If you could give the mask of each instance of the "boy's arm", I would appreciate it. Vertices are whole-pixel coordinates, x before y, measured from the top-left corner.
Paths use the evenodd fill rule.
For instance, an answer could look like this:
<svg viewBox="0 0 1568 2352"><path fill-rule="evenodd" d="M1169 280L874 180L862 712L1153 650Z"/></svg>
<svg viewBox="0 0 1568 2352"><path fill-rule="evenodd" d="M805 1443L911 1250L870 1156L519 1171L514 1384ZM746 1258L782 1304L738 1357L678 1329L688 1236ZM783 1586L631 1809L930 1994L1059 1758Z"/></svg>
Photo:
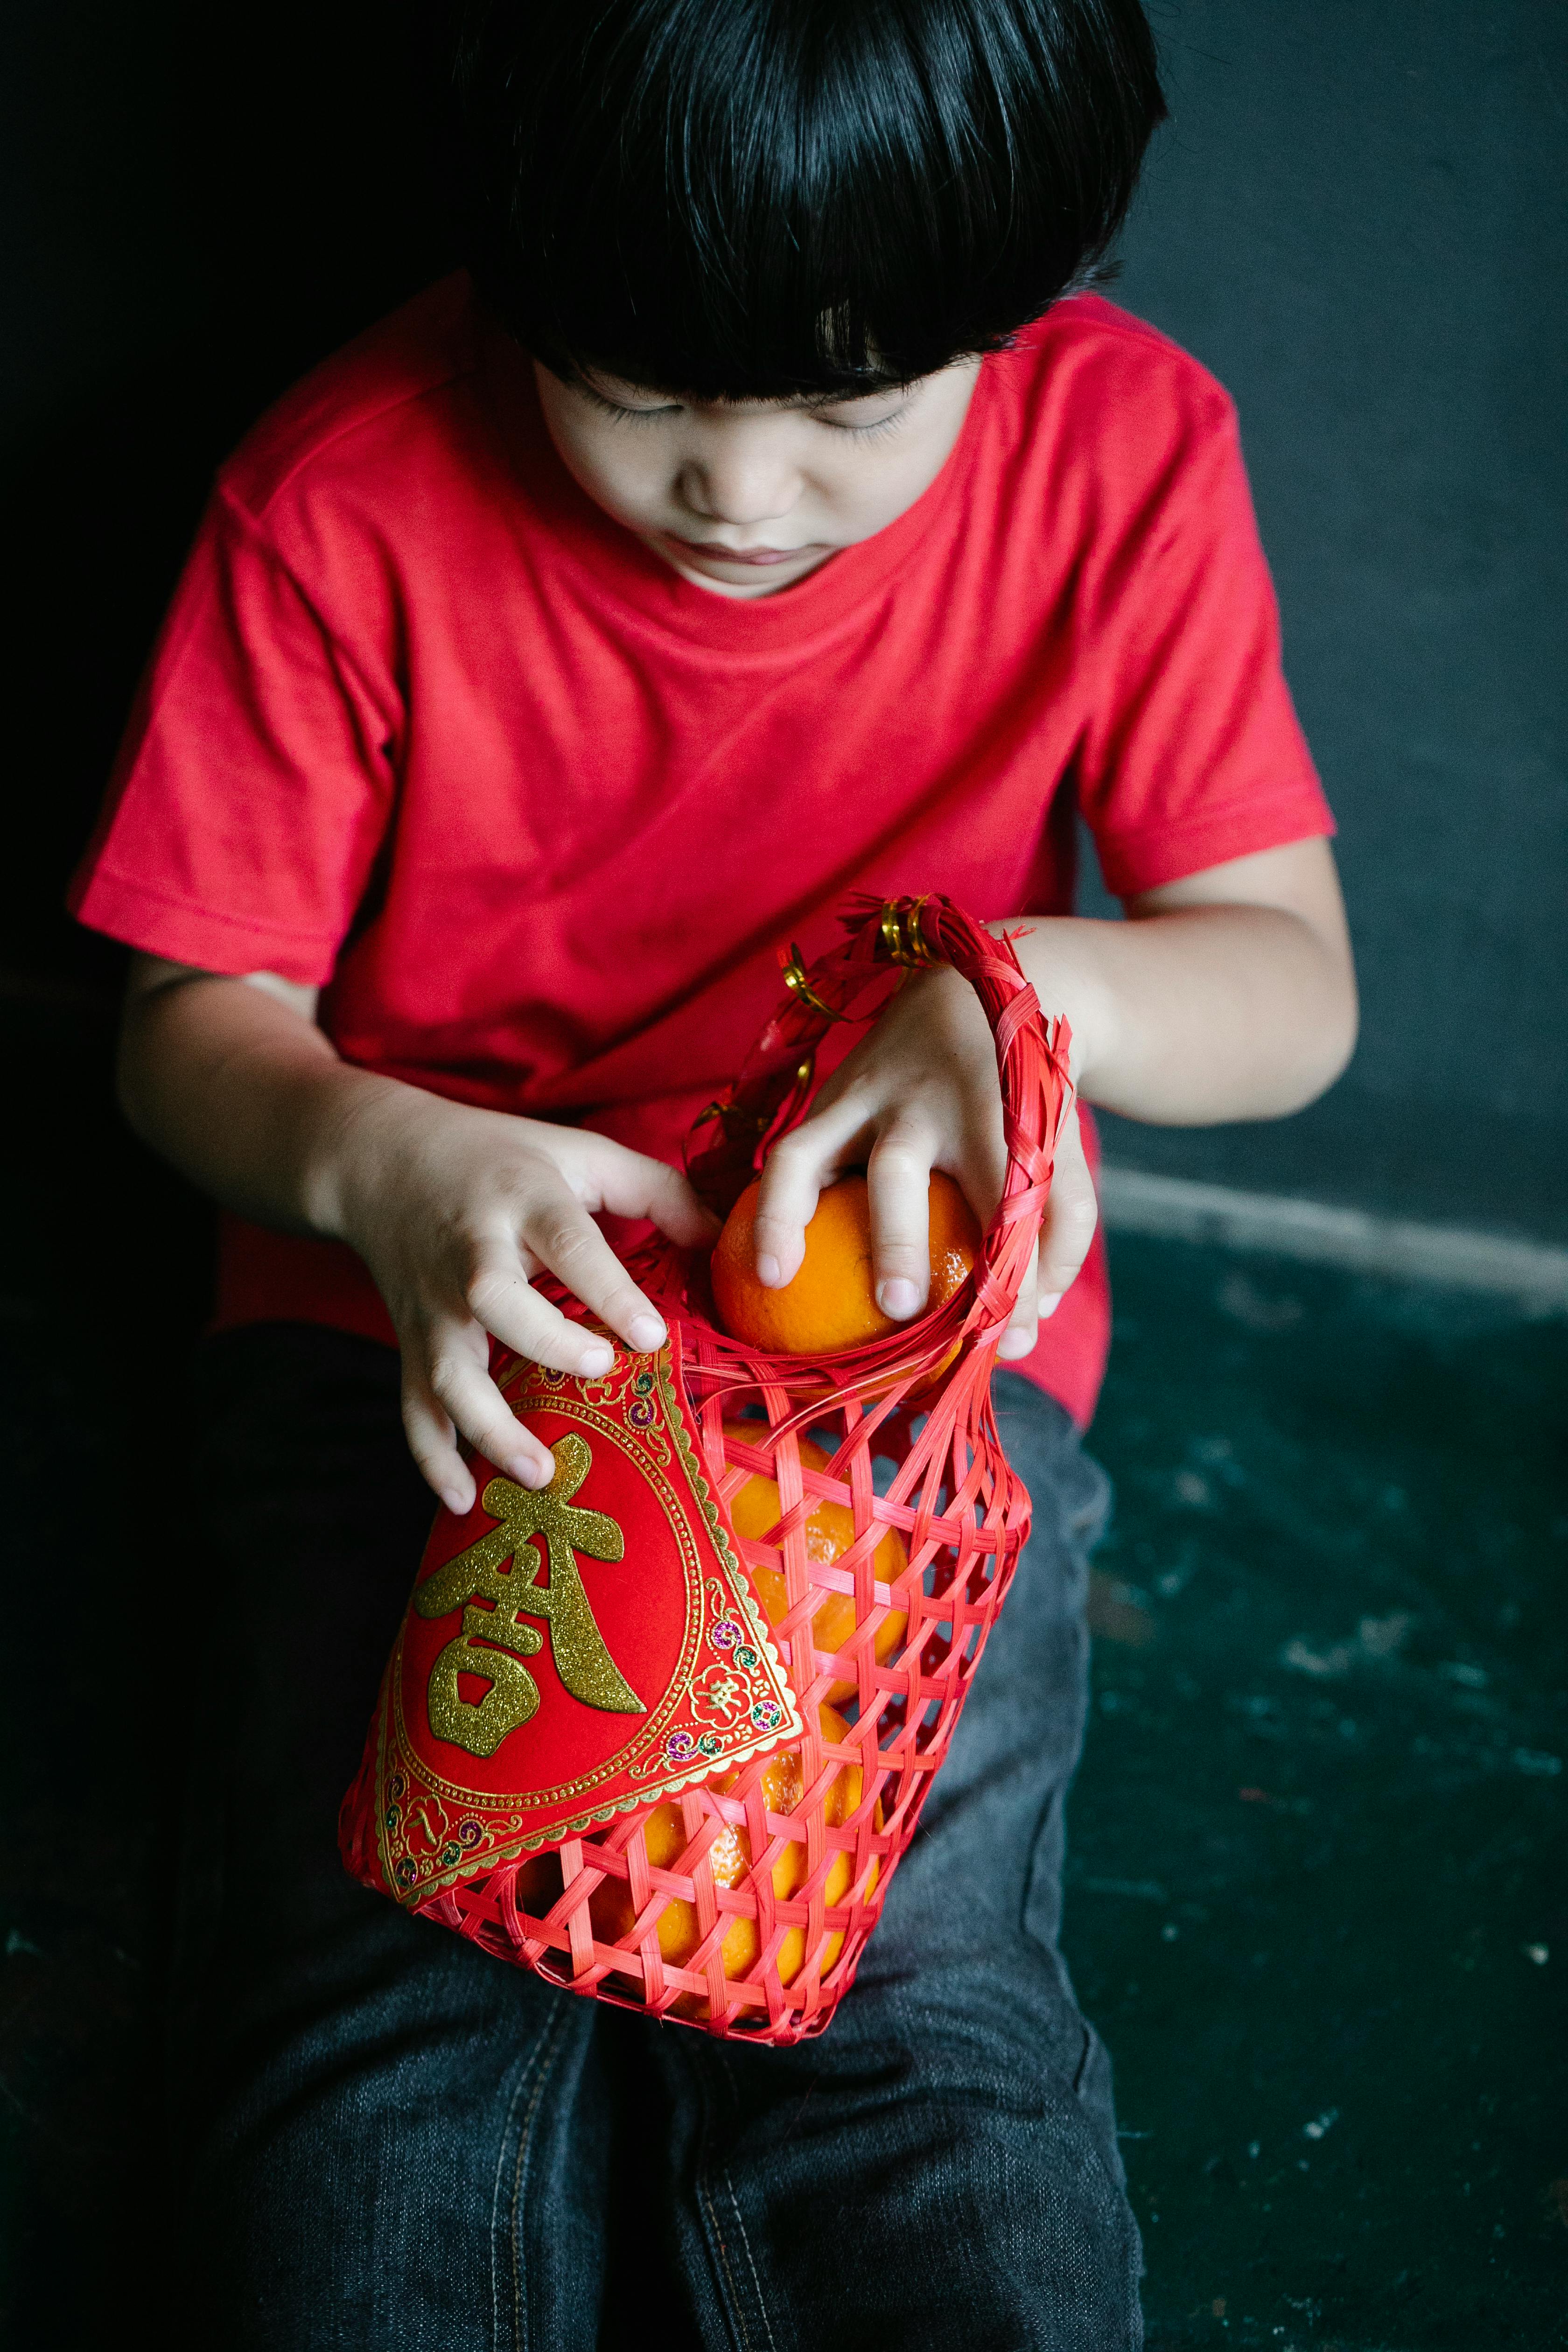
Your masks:
<svg viewBox="0 0 1568 2352"><path fill-rule="evenodd" d="M405 1423L412 1450L433 1489L459 1512L470 1507L475 1485L456 1447L458 1433L527 1486L547 1484L555 1465L544 1448L512 1415L488 1376L489 1337L557 1369L590 1372L610 1367L605 1341L563 1317L531 1287L529 1277L545 1266L635 1349L661 1345L664 1322L626 1275L592 1218L598 1210L652 1221L680 1244L710 1239L713 1223L677 1171L597 1135L460 1105L343 1063L315 1022L317 992L263 972L231 979L142 955L133 961L118 1070L121 1104L135 1130L207 1192L238 1213L298 1234L348 1241L369 1266L390 1312L402 1349Z"/></svg>
<svg viewBox="0 0 1568 2352"><path fill-rule="evenodd" d="M1338 878L1327 842L1312 838L1236 860L1127 900L1125 923L1068 918L1002 919L1046 1013L1066 1014L1073 1029L1073 1075L1083 1097L1128 1117L1167 1125L1275 1118L1303 1107L1331 1084L1349 1061L1358 1025L1353 970ZM822 1184L840 1167L866 1164L870 1190L876 1283L884 1311L903 1318L923 1307L929 1282L926 1195L933 1165L955 1176L982 1216L995 1205L1005 1173L994 1051L973 992L948 971L909 981L871 1034L823 1087L809 1118L772 1152L756 1220L759 1268L764 1282L789 1281L804 1254L804 1229ZM1073 1116L1064 1129L1035 1283L1026 1286L1000 1352L1016 1359L1033 1349L1037 1315L1051 1312L1082 1265L1096 1223L1097 1205Z"/></svg>

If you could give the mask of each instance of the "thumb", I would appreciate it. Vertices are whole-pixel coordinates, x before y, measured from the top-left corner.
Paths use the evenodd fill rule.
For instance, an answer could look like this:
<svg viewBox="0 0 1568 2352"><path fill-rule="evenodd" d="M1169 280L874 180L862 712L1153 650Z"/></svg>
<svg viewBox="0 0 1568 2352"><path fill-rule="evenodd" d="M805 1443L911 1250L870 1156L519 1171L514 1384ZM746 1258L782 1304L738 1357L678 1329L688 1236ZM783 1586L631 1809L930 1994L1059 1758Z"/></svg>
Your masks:
<svg viewBox="0 0 1568 2352"><path fill-rule="evenodd" d="M1083 1148L1076 1103L1070 1109L1058 1136L1053 1177L1041 1232L1038 1265L1039 1310L1042 1318L1052 1314L1080 1271L1090 1245L1099 1219L1098 1199Z"/></svg>
<svg viewBox="0 0 1568 2352"><path fill-rule="evenodd" d="M1032 1353L1037 1341L1039 1255L1037 1247L1032 1257L1007 1326L998 1344L998 1360L1003 1362L1016 1361Z"/></svg>

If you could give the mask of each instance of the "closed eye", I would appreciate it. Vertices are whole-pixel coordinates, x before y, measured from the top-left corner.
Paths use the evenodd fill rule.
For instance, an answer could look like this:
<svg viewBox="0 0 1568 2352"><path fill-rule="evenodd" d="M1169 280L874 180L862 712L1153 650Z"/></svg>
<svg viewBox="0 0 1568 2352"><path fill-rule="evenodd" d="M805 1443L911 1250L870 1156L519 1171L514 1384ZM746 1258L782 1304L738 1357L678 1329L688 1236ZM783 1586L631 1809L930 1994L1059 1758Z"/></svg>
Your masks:
<svg viewBox="0 0 1568 2352"><path fill-rule="evenodd" d="M846 404L837 411L826 404L813 408L810 412L816 420L835 431L850 434L863 440L872 440L896 431L910 414L912 403L906 399L891 411L866 421L857 421L854 411L860 404Z"/></svg>
<svg viewBox="0 0 1568 2352"><path fill-rule="evenodd" d="M643 424L681 413L681 404L678 403L663 403L647 407L635 406L612 400L584 378L578 378L575 388L592 405L616 421L632 424Z"/></svg>
<svg viewBox="0 0 1568 2352"><path fill-rule="evenodd" d="M823 419L835 429L850 433L863 440L869 441L891 435L899 429L910 412L907 404L884 417L866 424L850 424L834 419Z"/></svg>

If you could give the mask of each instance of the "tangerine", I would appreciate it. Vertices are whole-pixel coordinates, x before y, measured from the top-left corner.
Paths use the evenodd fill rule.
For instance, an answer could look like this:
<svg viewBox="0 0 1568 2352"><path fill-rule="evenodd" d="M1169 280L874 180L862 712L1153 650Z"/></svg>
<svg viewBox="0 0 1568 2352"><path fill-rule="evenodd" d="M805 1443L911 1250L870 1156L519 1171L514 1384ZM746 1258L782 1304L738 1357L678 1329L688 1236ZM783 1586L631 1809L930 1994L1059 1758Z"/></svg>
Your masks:
<svg viewBox="0 0 1568 2352"><path fill-rule="evenodd" d="M764 1288L755 1270L754 1228L760 1179L748 1185L732 1208L714 1248L711 1268L713 1295L722 1326L731 1336L771 1354L827 1356L885 1337L901 1327L878 1307L873 1289L871 1235L868 1185L864 1174L850 1174L823 1192L805 1231L805 1253L801 1266L787 1286ZM945 1172L931 1171L929 1198L931 1287L928 1314L948 1302L971 1271L983 1244L976 1220L958 1185Z"/></svg>
<svg viewBox="0 0 1568 2352"><path fill-rule="evenodd" d="M655 1807L641 1826L647 1859L654 1868L671 1869L678 1864L689 1843L681 1805L673 1800ZM666 1901L656 1928L661 1956L672 1966L685 1966L702 1940L697 1905L675 1896ZM616 1943L633 1927L636 1913L627 1882L605 1878L589 1897L589 1918L598 1940ZM781 1816L795 1810L805 1789L799 1748L776 1752L763 1766L763 1785L767 1810ZM726 1822L707 1850L715 1886L731 1890L752 1867L750 1839L744 1827ZM728 1979L752 1972L762 1948L757 1920L735 1915L724 1934L720 1952L724 1974ZM841 1767L823 1801L823 1819L828 1827L837 1827L860 1805L863 1780L858 1763ZM790 1839L772 1866L774 1896L785 1900L795 1895L807 1875L805 1842ZM775 1961L780 1979L786 1987L801 1970L805 1956L805 1930L792 1925L784 1936ZM834 1853L822 1890L825 1905L841 1903L850 1885L853 1857L842 1848ZM848 1727L833 1707L825 1704L818 1708L822 1738L837 1747L848 1737ZM831 1931L823 1943L820 1966L825 1975L843 1949L843 1931ZM683 2015L706 2014L708 2003L696 1995L683 1995L674 2006ZM717 1793L727 1793L739 1776L733 1771L710 1782Z"/></svg>
<svg viewBox="0 0 1568 2352"><path fill-rule="evenodd" d="M803 1529L808 1560L826 1564L837 1560L855 1539L854 1512L847 1507L822 1498L808 1497ZM773 1479L753 1473L738 1490L728 1507L737 1534L752 1541L767 1538L784 1513L778 1486ZM816 1650L835 1654L851 1640L857 1622L854 1595L830 1591L812 1618L812 1637ZM771 1625L777 1625L787 1607L786 1581L781 1570L747 1564L757 1597ZM889 1527L873 1553L873 1574L890 1586L908 1566L908 1554L901 1533ZM875 1661L883 1663L901 1639L908 1619L903 1612L890 1609L872 1637ZM810 1439L796 1441L803 1465L826 1470L829 1456ZM750 1444L765 1432L761 1423L726 1423L725 1437ZM839 1705L856 1696L857 1683L841 1679L828 1686L828 1703Z"/></svg>

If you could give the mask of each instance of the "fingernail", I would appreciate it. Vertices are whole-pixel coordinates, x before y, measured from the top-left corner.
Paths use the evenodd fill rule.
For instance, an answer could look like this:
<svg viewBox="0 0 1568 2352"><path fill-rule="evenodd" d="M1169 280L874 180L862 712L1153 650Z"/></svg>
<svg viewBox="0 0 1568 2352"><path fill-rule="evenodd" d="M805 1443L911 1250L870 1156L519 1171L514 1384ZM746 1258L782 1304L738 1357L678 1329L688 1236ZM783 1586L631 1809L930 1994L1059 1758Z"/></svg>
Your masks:
<svg viewBox="0 0 1568 2352"><path fill-rule="evenodd" d="M769 1255L761 1255L757 1260L757 1271L759 1279L765 1287L781 1286L781 1265L775 1256Z"/></svg>
<svg viewBox="0 0 1568 2352"><path fill-rule="evenodd" d="M882 1311L896 1319L906 1319L914 1314L920 1303L918 1288L910 1279L903 1277L892 1277L879 1285L877 1292L878 1302Z"/></svg>
<svg viewBox="0 0 1568 2352"><path fill-rule="evenodd" d="M1010 1328L1004 1333L999 1344L998 1354L1001 1360L1007 1361L1016 1360L1033 1352L1036 1340L1027 1333L1017 1329Z"/></svg>
<svg viewBox="0 0 1568 2352"><path fill-rule="evenodd" d="M1042 1320L1053 1315L1061 1303L1064 1293L1042 1295L1038 1302L1038 1313Z"/></svg>
<svg viewBox="0 0 1568 2352"><path fill-rule="evenodd" d="M579 1364L579 1374L590 1377L598 1377L609 1372L614 1363L614 1353L612 1349L595 1346L584 1350Z"/></svg>
<svg viewBox="0 0 1568 2352"><path fill-rule="evenodd" d="M471 1507L471 1496L465 1496L459 1490L450 1487L441 1490L441 1498L446 1507L455 1516L464 1517Z"/></svg>
<svg viewBox="0 0 1568 2352"><path fill-rule="evenodd" d="M628 1335L633 1345L638 1351L650 1352L663 1346L667 1335L664 1324L657 1316L643 1312L633 1318L628 1328Z"/></svg>
<svg viewBox="0 0 1568 2352"><path fill-rule="evenodd" d="M542 1467L531 1457L514 1457L511 1465L511 1475L518 1483L531 1490L538 1490L550 1483L554 1474L554 1464Z"/></svg>

